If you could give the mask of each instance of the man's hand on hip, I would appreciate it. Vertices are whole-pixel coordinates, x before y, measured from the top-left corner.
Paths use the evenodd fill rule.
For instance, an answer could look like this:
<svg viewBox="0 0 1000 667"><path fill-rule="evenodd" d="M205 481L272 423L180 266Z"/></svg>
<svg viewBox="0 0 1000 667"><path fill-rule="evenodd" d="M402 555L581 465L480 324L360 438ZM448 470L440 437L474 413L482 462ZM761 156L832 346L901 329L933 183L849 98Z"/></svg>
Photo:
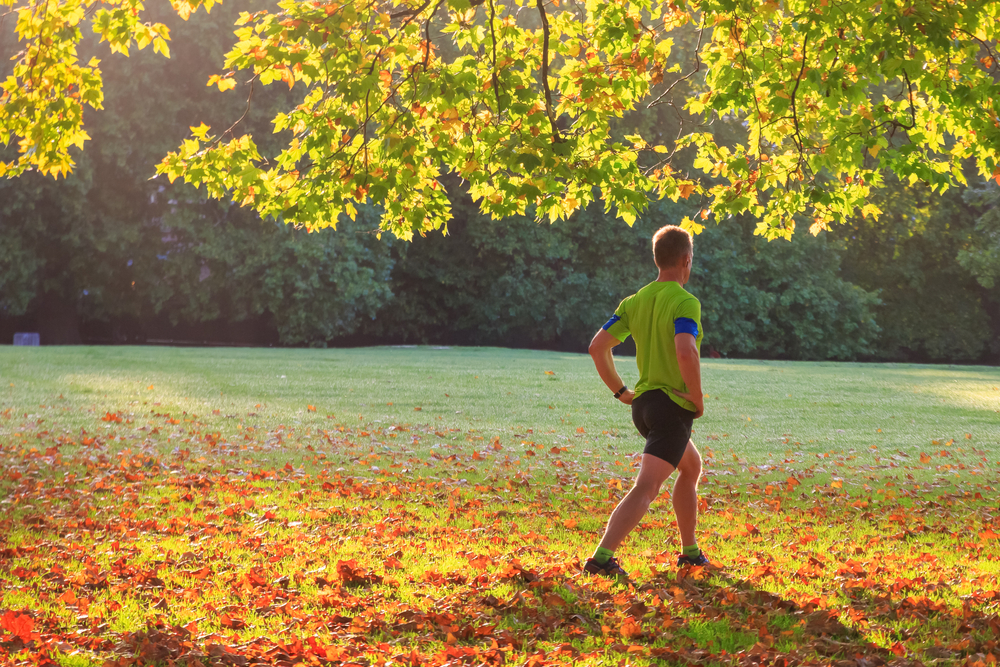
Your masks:
<svg viewBox="0 0 1000 667"><path fill-rule="evenodd" d="M672 389L671 390L673 394L695 404L696 410L694 417L696 419L700 417L704 414L704 400L703 395L699 394L685 393Z"/></svg>
<svg viewBox="0 0 1000 667"><path fill-rule="evenodd" d="M635 396L635 391L628 389L617 399L627 405L631 405Z"/></svg>

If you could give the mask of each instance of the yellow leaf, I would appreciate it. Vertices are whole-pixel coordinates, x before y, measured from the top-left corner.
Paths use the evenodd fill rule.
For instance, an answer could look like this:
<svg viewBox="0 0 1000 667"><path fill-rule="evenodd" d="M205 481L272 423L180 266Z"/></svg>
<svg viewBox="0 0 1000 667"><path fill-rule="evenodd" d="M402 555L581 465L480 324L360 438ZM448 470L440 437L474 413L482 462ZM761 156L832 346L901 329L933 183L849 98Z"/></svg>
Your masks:
<svg viewBox="0 0 1000 667"><path fill-rule="evenodd" d="M868 151L871 155L873 157L877 157L878 154L881 148L882 147L877 144L874 145L870 147L869 147Z"/></svg>
<svg viewBox="0 0 1000 667"><path fill-rule="evenodd" d="M685 216L680 223L680 227L691 233L692 235L696 235L700 233L704 230L704 226L693 221L689 217Z"/></svg>
<svg viewBox="0 0 1000 667"><path fill-rule="evenodd" d="M659 146L659 145L653 147L654 152L662 154L668 153L668 149L664 146Z"/></svg>
<svg viewBox="0 0 1000 667"><path fill-rule="evenodd" d="M187 21L190 17L193 11L193 7L185 0L181 0L181 1L173 3L174 9L182 19L182 20Z"/></svg>
<svg viewBox="0 0 1000 667"><path fill-rule="evenodd" d="M165 39L161 37L156 37L153 41L154 52L162 54L165 57L169 59L170 57L170 52L169 47Z"/></svg>
<svg viewBox="0 0 1000 667"><path fill-rule="evenodd" d="M205 123L201 123L198 127L190 126L191 133L198 138L204 140L208 131L210 130L210 126L206 125Z"/></svg>
<svg viewBox="0 0 1000 667"><path fill-rule="evenodd" d="M694 183L682 183L680 186L680 197L686 199L693 193L696 187Z"/></svg>

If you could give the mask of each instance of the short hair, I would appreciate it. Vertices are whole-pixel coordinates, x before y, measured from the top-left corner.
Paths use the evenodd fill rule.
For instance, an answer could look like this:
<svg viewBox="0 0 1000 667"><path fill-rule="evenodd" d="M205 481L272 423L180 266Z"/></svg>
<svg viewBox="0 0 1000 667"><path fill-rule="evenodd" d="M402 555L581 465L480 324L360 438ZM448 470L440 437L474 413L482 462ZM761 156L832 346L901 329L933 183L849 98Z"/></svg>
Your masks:
<svg viewBox="0 0 1000 667"><path fill-rule="evenodd" d="M654 261L657 267L662 269L674 266L681 262L686 256L692 252L693 246L692 238L689 232L675 225L668 225L659 229L652 238Z"/></svg>

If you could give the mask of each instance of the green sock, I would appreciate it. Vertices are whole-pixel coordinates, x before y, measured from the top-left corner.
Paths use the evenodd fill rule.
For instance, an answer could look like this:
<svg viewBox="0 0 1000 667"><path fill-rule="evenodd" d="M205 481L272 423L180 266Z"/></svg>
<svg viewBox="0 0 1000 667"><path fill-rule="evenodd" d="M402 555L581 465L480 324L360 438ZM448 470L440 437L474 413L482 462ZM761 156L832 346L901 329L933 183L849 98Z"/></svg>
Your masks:
<svg viewBox="0 0 1000 667"><path fill-rule="evenodd" d="M601 566L605 565L612 557L615 551L600 547L598 547L594 553L593 558L596 563Z"/></svg>
<svg viewBox="0 0 1000 667"><path fill-rule="evenodd" d="M683 547L682 552L683 555L690 558L695 558L701 554L701 551L697 544L692 545Z"/></svg>

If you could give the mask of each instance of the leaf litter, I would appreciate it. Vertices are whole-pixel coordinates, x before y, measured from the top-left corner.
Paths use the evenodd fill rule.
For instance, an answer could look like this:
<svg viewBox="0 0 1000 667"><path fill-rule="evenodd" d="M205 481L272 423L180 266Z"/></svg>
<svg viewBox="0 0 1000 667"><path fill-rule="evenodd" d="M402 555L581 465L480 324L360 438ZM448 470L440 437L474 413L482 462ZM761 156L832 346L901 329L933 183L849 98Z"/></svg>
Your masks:
<svg viewBox="0 0 1000 667"><path fill-rule="evenodd" d="M635 457L610 450L608 434L522 434L503 440L439 425L331 423L324 429L269 425L257 412L224 433L195 416L103 410L91 431L70 432L37 415L19 417L6 410L0 446L2 520L0 639L8 664L185 665L410 665L696 664L867 667L927 664L994 665L1000 657L1000 517L996 454L972 446L935 442L918 455L883 454L864 466L848 453L790 452L780 464L759 465L704 446L705 477L701 491L700 543L722 569L675 568L678 539L666 491L619 552L633 576L628 584L590 578L580 570L605 519L634 478Z"/></svg>

